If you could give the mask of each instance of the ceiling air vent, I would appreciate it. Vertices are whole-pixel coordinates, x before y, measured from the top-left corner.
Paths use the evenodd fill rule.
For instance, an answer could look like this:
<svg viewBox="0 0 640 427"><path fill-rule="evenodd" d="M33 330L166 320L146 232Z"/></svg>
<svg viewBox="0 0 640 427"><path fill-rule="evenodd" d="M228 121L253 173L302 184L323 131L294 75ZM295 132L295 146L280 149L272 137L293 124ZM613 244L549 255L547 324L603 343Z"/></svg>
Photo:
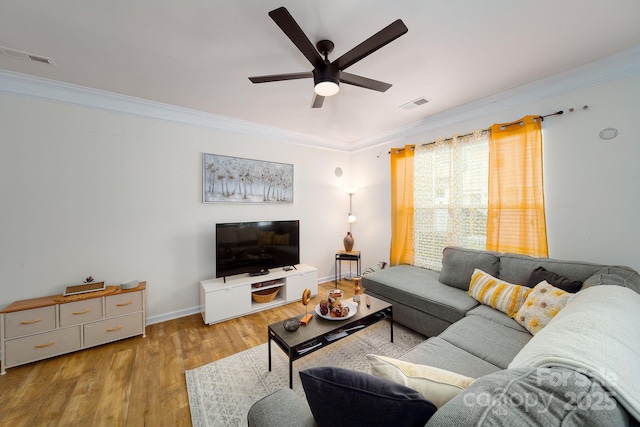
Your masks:
<svg viewBox="0 0 640 427"><path fill-rule="evenodd" d="M402 108L408 110L412 109L418 106L426 104L430 101L429 100L423 97L416 99L400 106L400 108Z"/></svg>
<svg viewBox="0 0 640 427"><path fill-rule="evenodd" d="M0 53L4 55L9 57L42 63L54 66L56 66L52 59L37 55L32 54L17 50L5 47L0 46Z"/></svg>

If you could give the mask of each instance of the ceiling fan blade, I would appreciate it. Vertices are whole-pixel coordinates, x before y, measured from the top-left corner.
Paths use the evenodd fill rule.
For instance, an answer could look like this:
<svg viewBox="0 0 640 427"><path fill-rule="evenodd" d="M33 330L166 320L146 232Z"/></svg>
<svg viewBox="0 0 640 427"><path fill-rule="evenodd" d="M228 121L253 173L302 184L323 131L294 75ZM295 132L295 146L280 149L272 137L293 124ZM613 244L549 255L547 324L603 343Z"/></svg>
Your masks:
<svg viewBox="0 0 640 427"><path fill-rule="evenodd" d="M261 83L279 81L299 79L310 78L314 77L312 72L301 72L299 73L291 73L285 74L267 75L261 76L249 77L249 80L254 83Z"/></svg>
<svg viewBox="0 0 640 427"><path fill-rule="evenodd" d="M269 15L309 61L314 67L324 64L324 60L297 23L285 7L281 7L269 12Z"/></svg>
<svg viewBox="0 0 640 427"><path fill-rule="evenodd" d="M406 33L408 30L402 20L398 19L354 48L344 54L339 58L334 61L339 70L343 70L350 66Z"/></svg>
<svg viewBox="0 0 640 427"><path fill-rule="evenodd" d="M325 97L317 94L314 92L311 108L321 108L323 104Z"/></svg>
<svg viewBox="0 0 640 427"><path fill-rule="evenodd" d="M344 72L340 72L340 81L344 83L369 89L381 92L384 92L389 89L392 85L388 83L383 82L352 74Z"/></svg>

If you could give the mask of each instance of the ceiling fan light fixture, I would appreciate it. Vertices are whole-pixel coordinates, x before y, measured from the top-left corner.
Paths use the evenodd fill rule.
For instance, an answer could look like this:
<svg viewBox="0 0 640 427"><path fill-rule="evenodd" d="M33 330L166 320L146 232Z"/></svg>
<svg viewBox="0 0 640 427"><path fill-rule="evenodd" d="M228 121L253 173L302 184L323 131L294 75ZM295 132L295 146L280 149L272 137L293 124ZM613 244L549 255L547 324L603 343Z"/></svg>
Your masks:
<svg viewBox="0 0 640 427"><path fill-rule="evenodd" d="M322 96L326 97L336 95L339 91L339 85L332 81L324 81L315 84L314 90L316 94Z"/></svg>
<svg viewBox="0 0 640 427"><path fill-rule="evenodd" d="M313 70L314 82L314 91L317 95L326 97L336 95L339 91L339 75L340 71L334 66L330 65L322 68L317 68Z"/></svg>

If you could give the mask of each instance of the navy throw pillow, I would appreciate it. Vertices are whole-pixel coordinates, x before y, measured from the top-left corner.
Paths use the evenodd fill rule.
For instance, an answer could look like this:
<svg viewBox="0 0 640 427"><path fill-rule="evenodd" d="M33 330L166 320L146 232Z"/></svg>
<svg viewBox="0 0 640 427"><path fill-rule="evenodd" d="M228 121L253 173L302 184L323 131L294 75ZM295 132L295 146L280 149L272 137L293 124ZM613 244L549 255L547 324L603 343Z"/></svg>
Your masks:
<svg viewBox="0 0 640 427"><path fill-rule="evenodd" d="M424 426L437 409L435 405L426 399L417 391L400 384L368 374L341 368L325 367L309 368L300 372L301 381L311 410L318 427L343 427L366 426L370 427L407 426Z"/></svg>
<svg viewBox="0 0 640 427"><path fill-rule="evenodd" d="M579 281L572 281L565 277L549 271L541 267L537 267L530 275L525 286L532 288L544 280L545 280L551 285L567 292L574 293L578 292L582 288L583 282Z"/></svg>

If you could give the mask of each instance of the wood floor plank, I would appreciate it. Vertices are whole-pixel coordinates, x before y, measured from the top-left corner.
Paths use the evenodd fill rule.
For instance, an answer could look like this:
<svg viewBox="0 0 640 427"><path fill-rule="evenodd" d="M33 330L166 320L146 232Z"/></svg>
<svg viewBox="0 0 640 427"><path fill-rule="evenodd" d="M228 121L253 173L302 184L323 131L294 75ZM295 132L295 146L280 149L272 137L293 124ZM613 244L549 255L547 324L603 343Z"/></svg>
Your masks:
<svg viewBox="0 0 640 427"><path fill-rule="evenodd" d="M306 312L300 301L213 325L205 325L200 314L147 326L147 338L135 337L30 364L8 369L6 375L0 377L0 391L1 425L20 426L55 426L82 425L105 426L190 426L191 422L186 385L185 371L204 365L267 342L267 325ZM329 282L319 285L319 295L314 297L309 305L310 312L334 285ZM339 287L344 290L347 297L352 295L353 282L341 281Z"/></svg>

